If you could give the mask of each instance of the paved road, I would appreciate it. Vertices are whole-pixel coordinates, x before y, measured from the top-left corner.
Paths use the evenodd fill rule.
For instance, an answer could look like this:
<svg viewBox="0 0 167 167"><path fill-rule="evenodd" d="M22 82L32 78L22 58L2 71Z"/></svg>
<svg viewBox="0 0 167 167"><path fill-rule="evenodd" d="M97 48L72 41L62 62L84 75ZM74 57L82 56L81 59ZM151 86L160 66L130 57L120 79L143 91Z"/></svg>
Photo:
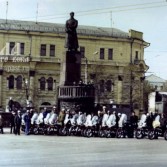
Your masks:
<svg viewBox="0 0 167 167"><path fill-rule="evenodd" d="M151 141L147 139L138 140L136 139L116 139L94 138L75 137L47 136L36 136L34 135L26 136L22 133L19 137L12 134L9 134L7 130L5 134L0 134L0 167L167 167L167 142L163 138L156 140Z"/></svg>

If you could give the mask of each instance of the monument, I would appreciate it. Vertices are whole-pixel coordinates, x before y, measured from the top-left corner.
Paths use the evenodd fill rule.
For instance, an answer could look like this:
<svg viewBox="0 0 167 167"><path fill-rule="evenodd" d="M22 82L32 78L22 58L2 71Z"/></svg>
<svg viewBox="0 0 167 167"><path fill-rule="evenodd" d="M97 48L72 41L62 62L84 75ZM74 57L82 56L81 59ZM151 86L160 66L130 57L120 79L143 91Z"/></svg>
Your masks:
<svg viewBox="0 0 167 167"><path fill-rule="evenodd" d="M79 47L77 33L78 22L74 17L74 12L70 12L70 19L67 20L65 26L65 46L63 47L67 48L67 49L63 57L63 61L61 65L60 80L60 85L58 88L58 107L59 109L63 107L67 108L71 108L75 109L79 106L80 109L84 110L84 112L91 111L94 106L94 100L95 96L94 87L93 85L88 85L82 84L80 83L81 79L81 54L78 50Z"/></svg>

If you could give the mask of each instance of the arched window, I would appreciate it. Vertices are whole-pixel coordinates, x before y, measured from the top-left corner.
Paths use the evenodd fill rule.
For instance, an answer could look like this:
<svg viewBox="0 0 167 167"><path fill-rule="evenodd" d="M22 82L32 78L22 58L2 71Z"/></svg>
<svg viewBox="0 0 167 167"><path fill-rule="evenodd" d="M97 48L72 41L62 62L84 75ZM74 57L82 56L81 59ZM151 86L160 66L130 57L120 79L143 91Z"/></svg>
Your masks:
<svg viewBox="0 0 167 167"><path fill-rule="evenodd" d="M105 87L104 89L105 84L104 86L104 80L100 80L100 92L103 93L104 93Z"/></svg>
<svg viewBox="0 0 167 167"><path fill-rule="evenodd" d="M16 88L18 89L22 89L22 76L20 74L16 79Z"/></svg>
<svg viewBox="0 0 167 167"><path fill-rule="evenodd" d="M48 85L48 90L53 90L53 78L51 77L49 77L47 81Z"/></svg>
<svg viewBox="0 0 167 167"><path fill-rule="evenodd" d="M12 75L10 75L8 79L8 88L10 89L14 89L14 76Z"/></svg>
<svg viewBox="0 0 167 167"><path fill-rule="evenodd" d="M113 91L112 90L112 81L111 80L107 80L106 83L106 90L109 92Z"/></svg>
<svg viewBox="0 0 167 167"><path fill-rule="evenodd" d="M44 77L41 77L40 82L40 90L45 90L45 86L46 82Z"/></svg>

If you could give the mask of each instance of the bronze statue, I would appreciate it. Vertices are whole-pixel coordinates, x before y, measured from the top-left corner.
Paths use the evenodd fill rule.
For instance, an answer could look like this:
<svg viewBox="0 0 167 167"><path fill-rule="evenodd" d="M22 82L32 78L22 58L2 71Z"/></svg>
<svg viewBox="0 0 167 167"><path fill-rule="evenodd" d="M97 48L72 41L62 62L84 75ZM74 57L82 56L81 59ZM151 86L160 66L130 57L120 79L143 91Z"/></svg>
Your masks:
<svg viewBox="0 0 167 167"><path fill-rule="evenodd" d="M78 45L78 41L76 29L78 25L78 21L75 19L74 18L74 12L71 12L70 15L70 19L66 21L65 29L66 33L65 46L65 48L68 48L68 51L77 51L78 47L79 47Z"/></svg>

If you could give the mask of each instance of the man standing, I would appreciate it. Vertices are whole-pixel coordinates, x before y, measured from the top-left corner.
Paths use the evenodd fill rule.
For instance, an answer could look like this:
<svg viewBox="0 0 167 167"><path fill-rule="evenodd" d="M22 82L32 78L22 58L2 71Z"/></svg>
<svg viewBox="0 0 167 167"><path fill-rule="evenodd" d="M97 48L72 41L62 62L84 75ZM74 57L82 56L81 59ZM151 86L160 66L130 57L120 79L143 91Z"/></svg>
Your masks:
<svg viewBox="0 0 167 167"><path fill-rule="evenodd" d="M136 113L134 112L132 112L132 115L130 117L130 124L129 133L130 138L131 137L135 136L132 134L134 134L134 130L137 128L138 124L138 116L134 114Z"/></svg>
<svg viewBox="0 0 167 167"><path fill-rule="evenodd" d="M66 21L65 29L66 33L65 46L66 49L67 47L69 51L77 51L78 47L79 47L78 45L78 41L76 29L78 25L78 21L75 19L74 18L74 12L71 12L70 15L70 19Z"/></svg>
<svg viewBox="0 0 167 167"><path fill-rule="evenodd" d="M25 134L28 135L29 135L29 133L31 122L30 112L31 111L27 110L27 114L24 116L25 126Z"/></svg>
<svg viewBox="0 0 167 167"><path fill-rule="evenodd" d="M15 122L14 121L16 114L14 111L12 111L10 119L10 131L11 135L13 133L15 133Z"/></svg>
<svg viewBox="0 0 167 167"><path fill-rule="evenodd" d="M21 112L22 111L18 110L16 115L14 119L15 127L15 135L20 135L20 130L22 118L21 116Z"/></svg>

